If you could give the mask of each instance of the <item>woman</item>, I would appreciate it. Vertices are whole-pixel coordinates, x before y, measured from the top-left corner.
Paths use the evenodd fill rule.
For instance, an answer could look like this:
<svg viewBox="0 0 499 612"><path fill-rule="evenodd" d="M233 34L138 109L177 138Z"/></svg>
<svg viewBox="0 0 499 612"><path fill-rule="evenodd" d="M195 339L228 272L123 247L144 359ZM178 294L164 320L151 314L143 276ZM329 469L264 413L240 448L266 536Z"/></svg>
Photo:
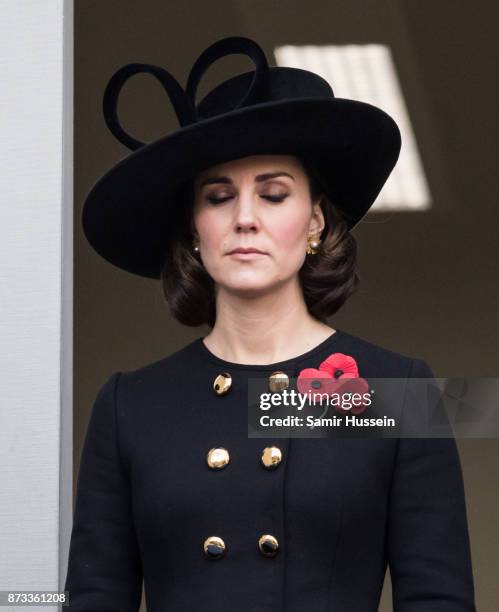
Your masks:
<svg viewBox="0 0 499 612"><path fill-rule="evenodd" d="M209 325L212 331L167 357L134 371L113 373L99 391L90 419L80 465L66 584L72 610L138 610L143 580L148 611L377 611L387 565L392 577L394 611L475 611L474 592L461 467L454 438L319 439L248 436L248 380L263 379L271 391L286 389L307 370L318 372L319 379L432 377L426 361L401 355L329 326L327 321L357 288L355 240L349 231L369 209L399 156L400 136L395 124L384 112L369 105L335 98L326 82L311 73L267 66L261 49L250 39L228 38L209 47L193 66L185 92L164 69L141 64L128 65L111 79L103 102L107 121L115 136L137 152L123 160L94 186L85 203L83 222L88 241L105 259L129 272L160 279L173 316L188 326ZM182 128L148 146L124 133L116 114L117 95L126 78L142 70L159 77L175 106ZM204 70L220 56L234 52L250 54L257 69L223 82L195 107L196 86Z"/></svg>

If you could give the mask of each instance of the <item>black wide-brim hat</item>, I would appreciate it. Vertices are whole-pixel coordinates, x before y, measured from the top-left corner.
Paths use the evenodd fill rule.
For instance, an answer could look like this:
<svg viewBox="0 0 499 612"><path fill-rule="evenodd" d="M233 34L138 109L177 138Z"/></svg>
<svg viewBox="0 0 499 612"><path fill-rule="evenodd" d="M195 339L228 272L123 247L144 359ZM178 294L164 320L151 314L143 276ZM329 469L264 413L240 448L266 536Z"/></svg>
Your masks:
<svg viewBox="0 0 499 612"><path fill-rule="evenodd" d="M106 122L113 135L133 152L124 158L102 176L91 189L84 202L82 220L85 236L96 251L110 263L131 273L152 278L159 278L170 240L175 231L176 208L187 203L179 195L198 172L213 165L256 154L289 154L307 160L314 169L325 194L340 211L351 230L371 207L397 161L401 145L400 132L394 120L382 110L368 103L335 97L330 84L314 72L294 68L269 66L264 53L257 43L245 37L231 37L220 40L207 48L193 65L184 91L174 77L164 69L150 64L126 64L111 77L104 94L103 109ZM175 110L181 128L147 145L124 132L116 114L119 91L130 76L143 72L153 74L163 85ZM256 69L228 79L217 86L196 106L196 90L203 73L217 58L234 53L247 54L253 61Z"/></svg>

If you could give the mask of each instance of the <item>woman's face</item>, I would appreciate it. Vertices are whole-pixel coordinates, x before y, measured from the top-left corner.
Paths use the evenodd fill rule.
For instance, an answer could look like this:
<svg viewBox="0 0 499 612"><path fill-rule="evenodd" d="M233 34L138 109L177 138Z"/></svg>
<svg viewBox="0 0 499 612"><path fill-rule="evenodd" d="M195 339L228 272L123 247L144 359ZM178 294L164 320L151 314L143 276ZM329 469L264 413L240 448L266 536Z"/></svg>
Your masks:
<svg viewBox="0 0 499 612"><path fill-rule="evenodd" d="M299 158L286 155L257 155L213 166L199 174L195 179L193 221L199 241L200 256L206 269L217 285L232 291L260 292L269 290L293 278L301 267L306 256L307 239L310 233L318 239L324 226L324 219L319 203L312 203L307 176ZM233 250L240 249L258 249L258 253L240 253Z"/></svg>

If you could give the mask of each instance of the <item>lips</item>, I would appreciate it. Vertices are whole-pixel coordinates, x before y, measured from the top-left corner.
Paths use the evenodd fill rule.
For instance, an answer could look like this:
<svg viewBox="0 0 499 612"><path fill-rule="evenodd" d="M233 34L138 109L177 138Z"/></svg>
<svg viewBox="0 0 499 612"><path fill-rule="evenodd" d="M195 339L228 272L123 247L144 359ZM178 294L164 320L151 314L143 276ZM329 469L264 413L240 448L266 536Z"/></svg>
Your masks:
<svg viewBox="0 0 499 612"><path fill-rule="evenodd" d="M240 253L257 253L264 254L264 252L259 250L255 248L244 248L240 247L229 252L229 254Z"/></svg>

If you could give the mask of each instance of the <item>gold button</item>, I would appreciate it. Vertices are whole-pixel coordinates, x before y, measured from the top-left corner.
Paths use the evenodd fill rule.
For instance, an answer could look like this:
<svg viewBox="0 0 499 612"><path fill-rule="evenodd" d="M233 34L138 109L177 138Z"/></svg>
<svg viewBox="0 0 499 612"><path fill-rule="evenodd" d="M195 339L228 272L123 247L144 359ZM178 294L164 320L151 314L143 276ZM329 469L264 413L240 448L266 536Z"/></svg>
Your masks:
<svg viewBox="0 0 499 612"><path fill-rule="evenodd" d="M260 550L264 556L271 557L276 556L279 546L277 539L273 536L269 534L263 534L259 539L258 545Z"/></svg>
<svg viewBox="0 0 499 612"><path fill-rule="evenodd" d="M264 448L262 453L261 460L264 467L270 470L276 468L280 463L282 459L282 453L280 449L274 446Z"/></svg>
<svg viewBox="0 0 499 612"><path fill-rule="evenodd" d="M214 390L218 395L222 395L226 394L229 390L231 386L232 382L232 378L229 372L225 372L220 374L215 378L213 386Z"/></svg>
<svg viewBox="0 0 499 612"><path fill-rule="evenodd" d="M226 466L229 462L229 455L228 451L224 448L213 448L208 452L206 460L210 468L215 469L221 469Z"/></svg>
<svg viewBox="0 0 499 612"><path fill-rule="evenodd" d="M203 546L205 554L209 557L214 559L218 559L222 557L225 553L225 549L226 549L224 541L220 537L214 536L209 536L204 542Z"/></svg>
<svg viewBox="0 0 499 612"><path fill-rule="evenodd" d="M277 392L281 391L285 389L289 386L289 379L288 375L284 372L280 371L274 371L269 377L268 385L271 392Z"/></svg>

